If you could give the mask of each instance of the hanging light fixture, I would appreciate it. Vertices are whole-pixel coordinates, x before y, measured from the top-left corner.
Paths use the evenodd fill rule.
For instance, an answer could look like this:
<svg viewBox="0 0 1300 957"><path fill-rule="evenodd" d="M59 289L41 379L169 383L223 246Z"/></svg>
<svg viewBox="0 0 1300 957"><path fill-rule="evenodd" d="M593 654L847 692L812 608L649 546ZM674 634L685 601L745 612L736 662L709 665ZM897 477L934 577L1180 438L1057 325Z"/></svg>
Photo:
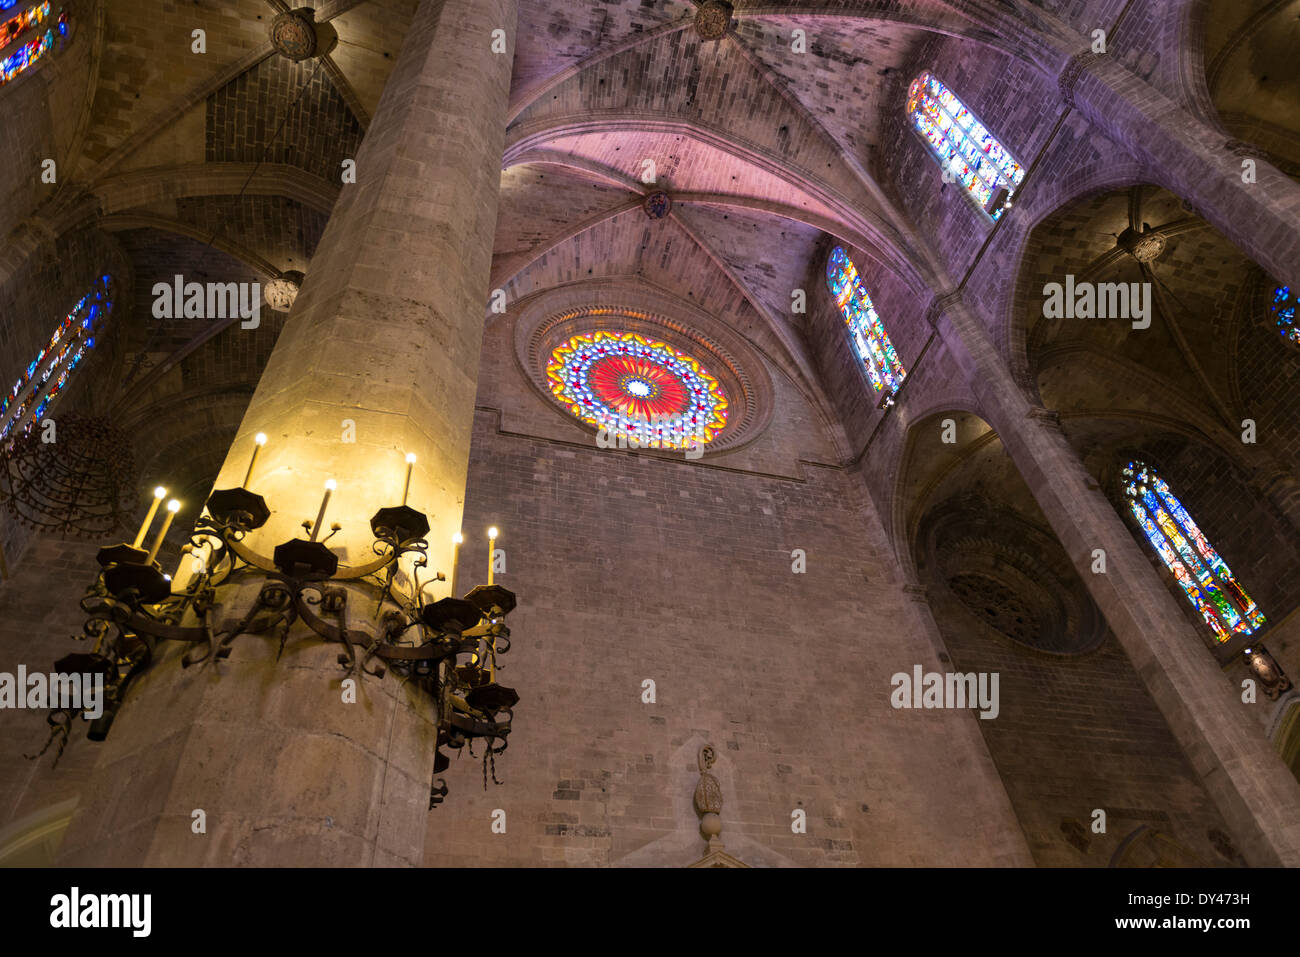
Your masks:
<svg viewBox="0 0 1300 957"><path fill-rule="evenodd" d="M187 645L182 667L229 658L234 641L247 636L278 638L282 650L296 625L300 635L341 645L337 660L345 678L384 677L389 670L424 690L434 702L438 732L430 808L439 804L448 791L438 775L450 765L443 746L455 750L484 741L484 787L490 767L495 782L495 756L505 750L518 693L498 682L499 658L511 648L505 617L516 607L515 594L497 584L479 585L463 596L425 602L423 585L446 578L440 571L420 582L427 563L428 517L405 503L415 456L408 456L404 503L380 508L370 520L373 560L356 567L344 566L325 542L342 528L336 522L324 539L320 535L336 483L328 481L316 519L302 523L309 536L279 543L267 554L249 541L273 514L263 497L248 488L265 437L259 433L243 486L212 491L182 553L191 557L193 573L179 591L157 562L160 547L182 504L168 502L165 521L148 553L142 546L167 489L156 489L153 509L133 542L103 547L97 555L102 570L81 604L88 617L83 633L94 642L92 652L63 659L59 665L106 675L104 710L88 734L93 741L106 738L132 680L151 666L158 645L169 640ZM59 737L59 754L65 748L73 714L58 709L50 716L51 741ZM216 621L213 612L246 595L260 579L261 586L236 620ZM404 559L412 571L398 577Z"/></svg>

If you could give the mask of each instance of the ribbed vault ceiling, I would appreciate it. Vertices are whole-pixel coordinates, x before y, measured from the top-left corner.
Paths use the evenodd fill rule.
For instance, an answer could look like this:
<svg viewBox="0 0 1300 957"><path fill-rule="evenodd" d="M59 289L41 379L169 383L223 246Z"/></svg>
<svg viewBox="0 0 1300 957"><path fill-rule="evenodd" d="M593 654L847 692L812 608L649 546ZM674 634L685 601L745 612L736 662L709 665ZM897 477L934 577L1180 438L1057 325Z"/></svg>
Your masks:
<svg viewBox="0 0 1300 957"><path fill-rule="evenodd" d="M996 49L1024 62L1052 63L1047 37L1082 28L1072 8L1001 0L739 0L728 36L704 41L694 27L698 4L684 0L521 0L492 282L516 300L561 284L586 281L650 283L717 314L825 413L828 409L790 293L818 280L828 236L866 250L921 294L926 258L879 160L883 132L928 44L950 37ZM181 268L230 266L264 281L289 268L310 272L310 259L338 187L338 161L352 155L374 112L418 0L320 0L315 15L335 27L340 43L321 64L290 65L273 54L267 35L271 20L292 5L281 0L196 0L160 21L161 0L70 0L88 44L86 68L58 72L49 96L62 110L31 151L54 150L67 173L53 198L15 192L0 210L6 228L30 216L54 233L98 220L123 243L135 267L137 288ZM1287 63L1282 40L1300 24L1300 0L1215 0L1205 17L1207 86L1219 108L1239 118L1265 112L1283 144L1294 132L1287 91L1274 74ZM235 361L176 326L161 335L138 300L123 341L126 362L145 349L147 369L186 361ZM1124 214L1119 200L1100 204L1059 259L1087 263L1103 254ZM666 220L649 220L640 203L654 189L668 190L675 205ZM256 379L257 358L239 357L242 366L213 374L246 390ZM1143 216L1155 226L1176 223L1180 212L1151 193ZM1200 300L1199 290L1172 267L1166 278L1175 297ZM207 54L191 53L187 15L207 31ZM138 397L126 396L121 409L157 401L157 375ZM1180 248L1204 257L1206 238L1188 235ZM1110 21L1123 5L1097 0L1095 14ZM655 182L644 182L647 160L654 163ZM1048 349L1044 329L1031 348Z"/></svg>

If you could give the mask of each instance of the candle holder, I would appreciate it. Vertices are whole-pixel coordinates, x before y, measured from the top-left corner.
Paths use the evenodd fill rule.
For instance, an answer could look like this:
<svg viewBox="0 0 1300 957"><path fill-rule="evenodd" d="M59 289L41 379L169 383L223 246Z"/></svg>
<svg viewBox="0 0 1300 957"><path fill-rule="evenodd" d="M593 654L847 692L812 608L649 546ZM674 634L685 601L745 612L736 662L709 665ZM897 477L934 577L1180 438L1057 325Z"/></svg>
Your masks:
<svg viewBox="0 0 1300 957"><path fill-rule="evenodd" d="M194 557L194 573L178 592L150 553L128 542L99 550L100 573L80 604L87 617L81 638L95 643L79 671L101 671L106 675L104 712L87 734L92 741L106 738L132 681L152 666L164 641L186 646L179 663L185 668L228 660L236 640L249 637L278 639L281 654L292 635L339 644L337 661L345 678L383 680L388 671L423 690L434 703L438 731L429 806L440 804L448 789L439 776L451 763L442 749L460 750L482 739L485 789L489 770L495 783L495 757L505 750L518 693L496 681L500 657L511 648L505 616L516 607L515 594L497 585L477 586L466 595L425 603L423 586L446 578L440 571L420 581L428 565L428 517L407 504L380 508L370 520L373 559L358 566L345 566L325 542L295 538L275 545L269 556L248 541L269 519L273 511L261 495L242 487L212 491L183 551ZM51 734L42 753L57 739L59 756L67 745L73 714L58 709L50 715ZM404 558L412 571L401 571Z"/></svg>

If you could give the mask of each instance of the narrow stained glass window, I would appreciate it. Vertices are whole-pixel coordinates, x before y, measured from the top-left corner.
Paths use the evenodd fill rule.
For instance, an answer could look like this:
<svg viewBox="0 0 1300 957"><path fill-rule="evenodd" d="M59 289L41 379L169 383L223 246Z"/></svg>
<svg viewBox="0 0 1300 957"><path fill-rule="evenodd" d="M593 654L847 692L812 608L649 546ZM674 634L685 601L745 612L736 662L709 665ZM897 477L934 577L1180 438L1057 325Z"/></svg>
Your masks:
<svg viewBox="0 0 1300 957"><path fill-rule="evenodd" d="M914 126L926 141L942 168L955 179L993 220L1000 218L1008 201L1024 178L1024 170L1013 158L1009 152L950 90L928 71L915 78L909 89L907 111Z"/></svg>
<svg viewBox="0 0 1300 957"><path fill-rule="evenodd" d="M12 12L14 4L5 5L0 1L0 87L16 78L53 50L58 38L68 34L68 12L62 11L54 18L52 4L47 0Z"/></svg>
<svg viewBox="0 0 1300 957"><path fill-rule="evenodd" d="M848 328L850 338L875 390L884 394L884 399L889 400L901 385L906 373L852 261L842 247L836 247L832 252L827 265L827 283Z"/></svg>
<svg viewBox="0 0 1300 957"><path fill-rule="evenodd" d="M1297 297L1293 294L1288 286L1278 286L1274 291L1272 299L1272 314L1277 324L1280 334L1289 341L1300 344L1300 327L1296 322Z"/></svg>
<svg viewBox="0 0 1300 957"><path fill-rule="evenodd" d="M65 389L72 373L94 346L112 308L110 276L102 276L94 286L70 311L54 332L48 344L25 369L13 386L0 400L0 439L6 439L16 430L25 433L40 421L51 404Z"/></svg>
<svg viewBox="0 0 1300 957"><path fill-rule="evenodd" d="M1165 481L1157 475L1154 468L1140 461L1132 461L1123 471L1126 495L1131 511L1152 547L1172 573L1183 592L1219 642L1227 641L1234 635L1252 635L1265 623L1264 615L1235 578L1227 565L1211 545Z"/></svg>

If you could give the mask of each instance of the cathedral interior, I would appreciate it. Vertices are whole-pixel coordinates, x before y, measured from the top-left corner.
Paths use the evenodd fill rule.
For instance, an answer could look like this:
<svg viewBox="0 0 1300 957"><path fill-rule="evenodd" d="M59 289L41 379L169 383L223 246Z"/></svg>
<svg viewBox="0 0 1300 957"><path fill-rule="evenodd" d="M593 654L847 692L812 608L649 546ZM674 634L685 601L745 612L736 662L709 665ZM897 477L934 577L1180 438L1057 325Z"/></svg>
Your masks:
<svg viewBox="0 0 1300 957"><path fill-rule="evenodd" d="M0 238L0 866L1262 867L1300 862L1300 578L1300 366L1300 0L316 0L0 0ZM39 673L86 675L100 714L23 680Z"/></svg>

